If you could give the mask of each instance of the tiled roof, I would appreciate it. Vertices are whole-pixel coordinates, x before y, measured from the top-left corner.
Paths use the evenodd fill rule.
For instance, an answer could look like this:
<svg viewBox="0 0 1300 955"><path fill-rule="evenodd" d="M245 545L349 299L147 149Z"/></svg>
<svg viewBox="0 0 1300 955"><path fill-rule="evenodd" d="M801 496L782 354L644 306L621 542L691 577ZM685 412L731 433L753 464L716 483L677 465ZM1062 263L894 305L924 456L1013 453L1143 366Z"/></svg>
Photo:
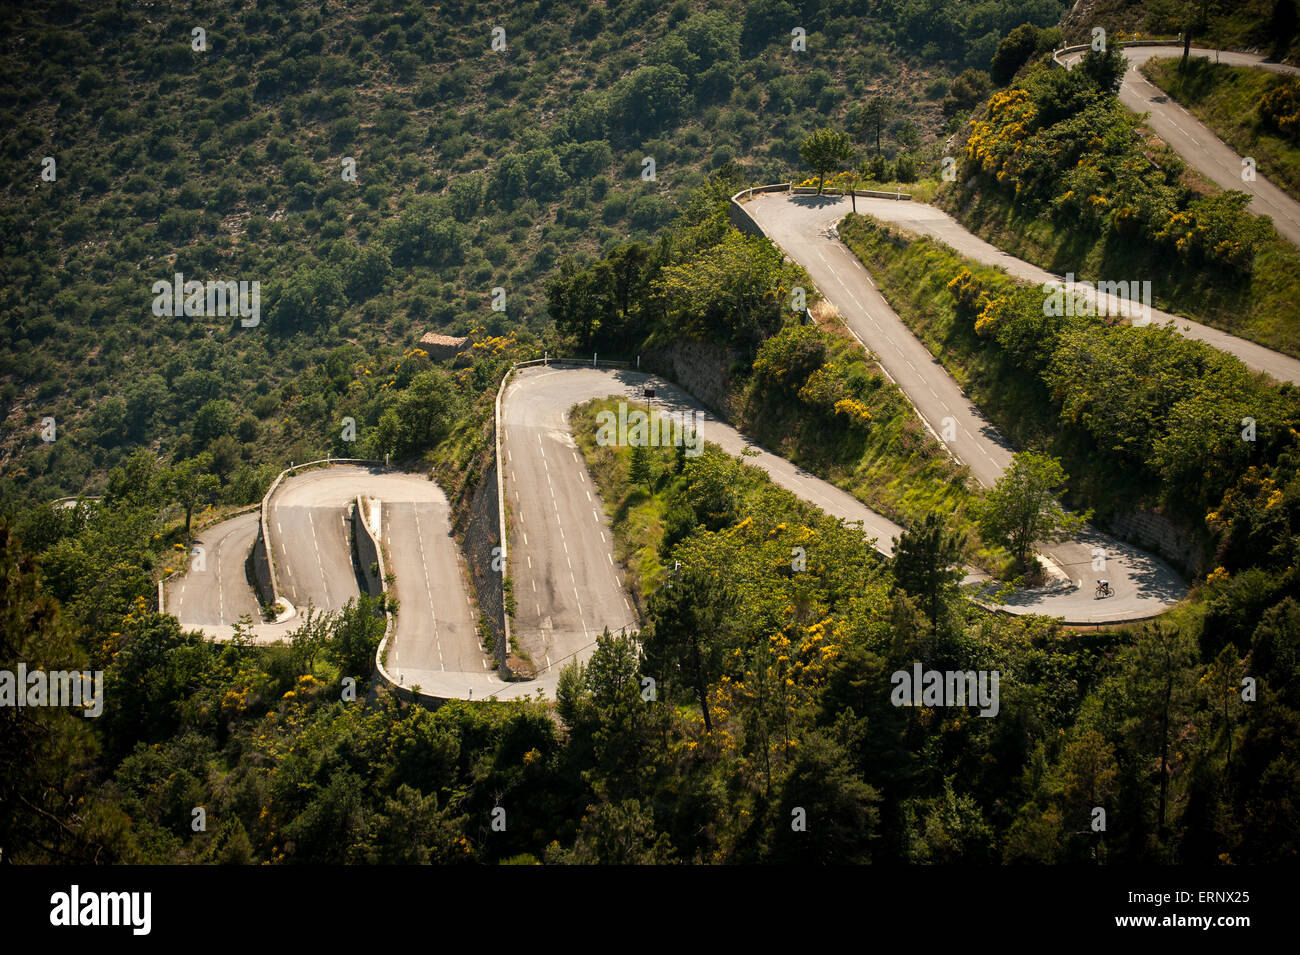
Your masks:
<svg viewBox="0 0 1300 955"><path fill-rule="evenodd" d="M421 344L458 347L463 345L468 341L468 337L457 337L438 334L430 332L423 335L420 341Z"/></svg>

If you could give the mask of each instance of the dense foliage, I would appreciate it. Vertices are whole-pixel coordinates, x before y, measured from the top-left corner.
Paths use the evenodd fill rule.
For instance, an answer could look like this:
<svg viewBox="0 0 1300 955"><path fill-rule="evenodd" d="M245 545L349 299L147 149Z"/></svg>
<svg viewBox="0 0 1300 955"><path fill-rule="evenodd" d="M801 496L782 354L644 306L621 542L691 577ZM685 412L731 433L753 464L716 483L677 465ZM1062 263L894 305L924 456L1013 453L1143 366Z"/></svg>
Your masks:
<svg viewBox="0 0 1300 955"><path fill-rule="evenodd" d="M1102 27L1110 38L1126 38L1134 34L1141 38L1177 39L1188 34L1195 45L1210 49L1252 49L1269 52L1276 59L1292 59L1299 52L1300 31L1295 0L1094 0L1086 5L1075 4L1061 20L1066 43L1090 43L1093 28Z"/></svg>
<svg viewBox="0 0 1300 955"><path fill-rule="evenodd" d="M940 193L939 202L972 230L1000 247L1058 273L1118 280L1150 280L1154 304L1291 354L1300 354L1300 342L1292 320L1300 253L1273 230L1269 221L1246 212L1249 196L1244 192L1219 190L1190 173L1181 159L1146 129L1114 94L1123 60L1114 45L1105 54L1088 52L1080 65L1069 71L1036 66L1025 70L1011 87L994 92L966 129L956 184Z"/></svg>
<svg viewBox="0 0 1300 955"><path fill-rule="evenodd" d="M1207 587L1203 601L1161 623L1103 633L1073 633L1040 618L990 617L957 597L948 564L957 546L939 519L904 538L898 559L885 562L862 547L858 530L836 523L771 484L762 473L709 447L701 458L676 461L670 451L652 449L652 488L629 481L630 451L595 446L593 407L578 418L588 440L580 440L624 541L646 526L661 528L646 545L661 552L647 589L649 615L640 670L624 650L624 710L636 719L645 755L617 784L641 807L645 848L658 832L685 859L728 861L1086 862L1283 860L1294 854L1297 833L1288 808L1297 776L1295 601L1291 591L1258 623L1236 628L1228 642L1210 637L1244 598L1228 573ZM1000 669L1003 707L996 719L979 718L971 709L894 707L889 701L890 674L918 662L935 669ZM655 679L659 698L678 705L671 718L634 708L637 674ZM791 834L791 812L800 807L822 823L797 838ZM1266 687L1258 701L1244 704L1238 692L1243 675ZM1107 809L1107 832L1099 837L1091 827L1097 806ZM647 526L642 512L665 515Z"/></svg>
<svg viewBox="0 0 1300 955"><path fill-rule="evenodd" d="M770 245L728 228L726 191L797 165L801 137L830 121L868 143L891 131L900 172L922 132L871 92L897 79L933 150L946 120L958 121L1029 46L1024 29L997 60L1001 39L1021 23L1047 27L1065 6L1057 0L838 0L660 5L641 1L424 7L377 0L329 19L315 4L131 11L23 10L0 51L6 71L3 345L4 483L0 487L0 670L25 662L103 670L110 707L94 721L60 708L0 708L0 850L16 862L1266 862L1293 858L1300 843L1293 803L1300 776L1300 440L1294 395L1173 334L1043 316L1040 297L923 242L909 245L851 220L844 231L894 297L901 268L947 324L946 362L982 355L1072 455L1066 464L1084 499L1121 473L1125 503L1154 503L1205 522L1216 564L1191 604L1149 626L1078 634L1042 618L991 616L960 597L953 563L969 548L968 488L896 390L832 324L802 326L790 298L805 277ZM489 454L492 396L506 364L549 345L626 353L687 338L731 356L737 423L914 526L887 561L845 527L711 446L697 459L663 449L599 449L579 435L648 612L642 634L602 637L591 660L565 672L556 703L406 705L368 684L382 621L371 599L305 622L286 644L211 643L150 608L156 582L208 507L254 501L283 462L331 454L405 457L432 469L461 503ZM1109 202L1134 201L1140 226L1184 231L1134 234L1227 275L1252 273L1250 255L1229 246L1245 221L1231 196L1194 197L1134 161L1132 133L1095 83L1107 65L1073 80L1035 78L1000 94L971 156L989 180L1024 186L1035 211L1123 231L1105 209L1050 191L1054 146L1086 159L1072 183ZM263 324L150 314L150 282L176 272L264 281ZM1000 713L891 703L891 673L913 667L1000 671ZM439 366L416 341L427 326L474 335L452 367ZM1084 127L1052 132L1077 107L1115 136L1077 151ZM30 499L95 486L96 504L32 505ZM823 59L798 59L788 45L796 25ZM209 23L205 53L187 45L195 18ZM490 25L503 26L509 47L489 61ZM51 443L31 436L47 413L61 428ZM1018 122L1034 148L1019 157L1008 130ZM40 157L58 158L58 179L39 180ZM358 159L356 183L338 175L344 156ZM1089 828L1098 805L1110 813L1104 834ZM507 290L507 312L487 305L494 287ZM1258 681L1257 700L1240 699L1242 677ZM639 175L651 154L663 184Z"/></svg>
<svg viewBox="0 0 1300 955"><path fill-rule="evenodd" d="M881 512L907 525L935 508L950 516L963 531L971 531L965 469L945 454L898 389L836 322L805 325L806 315L791 308L797 288L805 291L804 301L817 306L817 296L806 274L769 241L742 234L729 226L727 196L733 184L718 181L692 195L681 223L663 232L653 248L625 245L583 269L565 260L547 287L558 330L573 349L606 355L643 355L651 363L656 351L686 345L730 366L730 388L725 403L733 423L758 441L845 488ZM989 559L972 540L973 559Z"/></svg>
<svg viewBox="0 0 1300 955"><path fill-rule="evenodd" d="M993 94L986 115L974 124L966 143L966 158L973 172L980 172L1012 192L1019 204L1032 213L1045 213L1092 232L1128 236L1143 244L1161 243L1164 255L1200 267L1247 272L1252 267L1255 247L1265 234L1243 212L1246 195L1230 193L1197 199L1189 197L1170 174L1144 161L1135 131L1138 122L1112 95L1120 53L1112 47L1109 54L1089 53L1076 71L1041 70L1027 79L1024 86ZM1089 61L1107 65L1089 69Z"/></svg>
<svg viewBox="0 0 1300 955"><path fill-rule="evenodd" d="M291 645L267 648L199 641L125 592L108 601L105 645L77 650L63 612L13 540L4 539L3 574L5 634L27 634L24 647L5 645L0 667L29 658L102 666L112 692L148 686L147 698L94 722L57 710L4 710L19 721L44 720L45 731L13 727L4 734L8 766L37 760L49 774L6 773L7 856L21 860L287 862L626 861L1271 861L1292 856L1297 835L1286 805L1295 782L1297 609L1292 555L1278 550L1277 571L1224 570L1206 588L1199 612L1139 630L1077 635L1044 620L990 617L956 597L952 578L932 571L950 560L952 543L908 544L905 571L865 549L860 535L771 485L761 473L711 448L695 460L652 448L648 482L631 483L627 450L596 472L606 501L623 510L652 494L665 515L656 545L676 572L649 583L649 621L640 641L603 637L591 662L562 681L557 726L537 704L448 704L435 713L342 695L347 621L331 621L317 662ZM1000 670L1000 716L986 720L963 708L899 708L890 703L890 673L918 662L933 668ZM1290 533L1241 497L1218 516L1238 532L1262 537ZM1300 500L1295 463L1279 461L1266 477ZM1234 691L1243 674L1260 681L1260 700L1242 704ZM1088 831L1097 804L1111 812L1104 835ZM796 836L790 821L802 808L809 830ZM206 810L206 831L193 831L193 808ZM504 833L491 827L496 809L506 811Z"/></svg>
<svg viewBox="0 0 1300 955"><path fill-rule="evenodd" d="M1184 63L1174 58L1149 60L1142 69L1145 75L1189 110L1241 156L1254 158L1257 172L1296 198L1300 198L1300 82L1296 77L1276 74L1263 69L1231 66L1195 56Z"/></svg>
<svg viewBox="0 0 1300 955"><path fill-rule="evenodd" d="M974 7L956 0L660 3L638 0L423 5L382 0L323 10L319 3L172 4L163 10L44 1L14 9L0 36L1 190L0 311L0 498L96 492L135 449L151 447L173 464L211 451L225 501L246 503L277 467L324 454L352 415L362 430L379 425L374 382L431 331L528 338L548 322L543 283L563 254L587 258L648 238L678 215L690 192L720 169L771 182L799 164L798 139L826 122L851 124L866 100L886 89L898 107L883 129L887 152L936 150L948 118L939 109L952 73L986 63L1001 35L1023 20L1049 25L1065 6L1063 0L991 0ZM232 316L153 314L151 284L179 273L194 281L260 282L260 324L248 328ZM381 443L403 453L417 448L389 426ZM54 417L59 438L42 442L40 422ZM805 50L792 50L794 28L804 31ZM494 28L502 29L505 49L492 50Z"/></svg>
<svg viewBox="0 0 1300 955"><path fill-rule="evenodd" d="M687 212L678 228L666 230L652 248L635 243L615 248L608 255L583 267L566 256L547 285L549 309L564 346L626 356L636 354L647 344L682 339L723 342L750 350L794 317L789 305L794 286L812 287L805 274L768 240L742 234L729 226L727 197L737 182L721 178L694 192L686 203Z"/></svg>
<svg viewBox="0 0 1300 955"><path fill-rule="evenodd" d="M1040 444L1065 458L1075 492L1105 516L1139 505L1159 507L1194 528L1251 466L1275 459L1294 439L1293 428L1300 423L1300 400L1293 389L1251 372L1236 359L1163 326L1138 327L1101 317L1045 315L1043 288L1013 282L1004 273L975 265L930 240L902 240L865 216L845 221L840 234L885 283L895 307L912 322L926 304L927 319L917 329L948 362L958 378L976 384L977 399L1022 446ZM903 287L898 276L925 274L925 282Z"/></svg>

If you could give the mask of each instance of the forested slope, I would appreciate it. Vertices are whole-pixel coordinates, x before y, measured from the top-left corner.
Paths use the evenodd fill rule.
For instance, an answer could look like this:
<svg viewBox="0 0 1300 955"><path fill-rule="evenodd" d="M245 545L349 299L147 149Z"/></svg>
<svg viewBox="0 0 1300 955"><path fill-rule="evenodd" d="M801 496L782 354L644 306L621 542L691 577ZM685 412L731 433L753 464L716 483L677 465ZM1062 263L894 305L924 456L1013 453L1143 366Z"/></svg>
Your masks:
<svg viewBox="0 0 1300 955"><path fill-rule="evenodd" d="M175 462L211 453L200 465L243 501L260 479L242 471L328 451L345 415L357 419L361 445L395 398L382 385L425 330L529 337L546 323L541 281L563 254L587 255L651 234L675 217L687 192L713 174L773 180L798 165L797 142L816 123L859 124L866 99L885 92L893 106L884 124L889 151L932 149L944 126L949 76L987 59L1001 34L1026 18L1050 24L1063 8L1058 0L983 3L760 0L756 3L550 2L418 5L380 1L321 7L318 3L28 4L6 16L0 43L3 258L0 412L5 422L0 462L8 493L74 493L96 486L136 447L149 446ZM194 281L260 282L260 324L252 329L229 317L155 315L151 284L179 273ZM40 420L55 418L58 440L41 441Z"/></svg>

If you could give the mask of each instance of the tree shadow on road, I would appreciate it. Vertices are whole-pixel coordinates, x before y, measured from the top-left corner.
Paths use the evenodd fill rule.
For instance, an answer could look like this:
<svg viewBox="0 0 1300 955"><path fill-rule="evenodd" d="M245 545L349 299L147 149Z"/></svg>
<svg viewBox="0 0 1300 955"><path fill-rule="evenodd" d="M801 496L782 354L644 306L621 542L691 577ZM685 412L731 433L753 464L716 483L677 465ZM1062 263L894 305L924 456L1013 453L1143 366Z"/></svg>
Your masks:
<svg viewBox="0 0 1300 955"><path fill-rule="evenodd" d="M846 197L840 196L795 195L788 200L798 206L813 208L822 208L847 201Z"/></svg>

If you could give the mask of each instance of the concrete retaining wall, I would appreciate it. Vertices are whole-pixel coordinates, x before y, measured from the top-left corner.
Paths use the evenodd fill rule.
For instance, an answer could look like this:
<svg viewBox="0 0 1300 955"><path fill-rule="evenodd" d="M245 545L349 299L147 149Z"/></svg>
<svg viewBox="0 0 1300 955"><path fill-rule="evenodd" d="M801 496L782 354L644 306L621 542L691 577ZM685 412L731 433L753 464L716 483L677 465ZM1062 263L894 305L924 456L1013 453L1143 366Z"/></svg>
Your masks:
<svg viewBox="0 0 1300 955"><path fill-rule="evenodd" d="M353 516L354 540L358 558L364 558L363 573L372 596L384 596L387 590L386 576L387 572L380 542L373 536L365 519L364 500L360 494L354 503ZM375 669L380 679L402 699L408 702L427 702L399 685L386 670L385 664L387 647L395 629L395 618L385 605L384 612L386 624L384 635L376 651ZM371 563L377 564L377 574L373 574L368 570Z"/></svg>
<svg viewBox="0 0 1300 955"><path fill-rule="evenodd" d="M328 458L291 466L279 473L261 501L258 533L253 552L254 570L261 597L266 604L274 608L278 605L280 597L273 559L268 545L269 531L267 516L270 499L287 476L309 467L346 464L376 465L382 463L369 459Z"/></svg>
<svg viewBox="0 0 1300 955"><path fill-rule="evenodd" d="M371 501L363 495L358 495L353 505L352 514L353 539L356 552L356 559L370 596L377 597L382 596L386 588L381 546L370 530L367 518ZM372 565L376 568L373 572Z"/></svg>
<svg viewBox="0 0 1300 955"><path fill-rule="evenodd" d="M278 611L279 595L270 543L269 528L267 515L270 499L291 469L286 469L278 474L261 501L258 532L253 548L253 565L260 596L264 604Z"/></svg>
<svg viewBox="0 0 1300 955"><path fill-rule="evenodd" d="M264 605L274 607L279 600L265 535L266 531L266 521L264 515L259 521L258 531L254 544L252 556L259 597Z"/></svg>
<svg viewBox="0 0 1300 955"><path fill-rule="evenodd" d="M743 233L760 237L764 236L763 231L744 209L740 200L750 198L756 191L785 191L789 189L790 183L776 185L743 190L732 196L729 205L729 216L732 226Z"/></svg>

